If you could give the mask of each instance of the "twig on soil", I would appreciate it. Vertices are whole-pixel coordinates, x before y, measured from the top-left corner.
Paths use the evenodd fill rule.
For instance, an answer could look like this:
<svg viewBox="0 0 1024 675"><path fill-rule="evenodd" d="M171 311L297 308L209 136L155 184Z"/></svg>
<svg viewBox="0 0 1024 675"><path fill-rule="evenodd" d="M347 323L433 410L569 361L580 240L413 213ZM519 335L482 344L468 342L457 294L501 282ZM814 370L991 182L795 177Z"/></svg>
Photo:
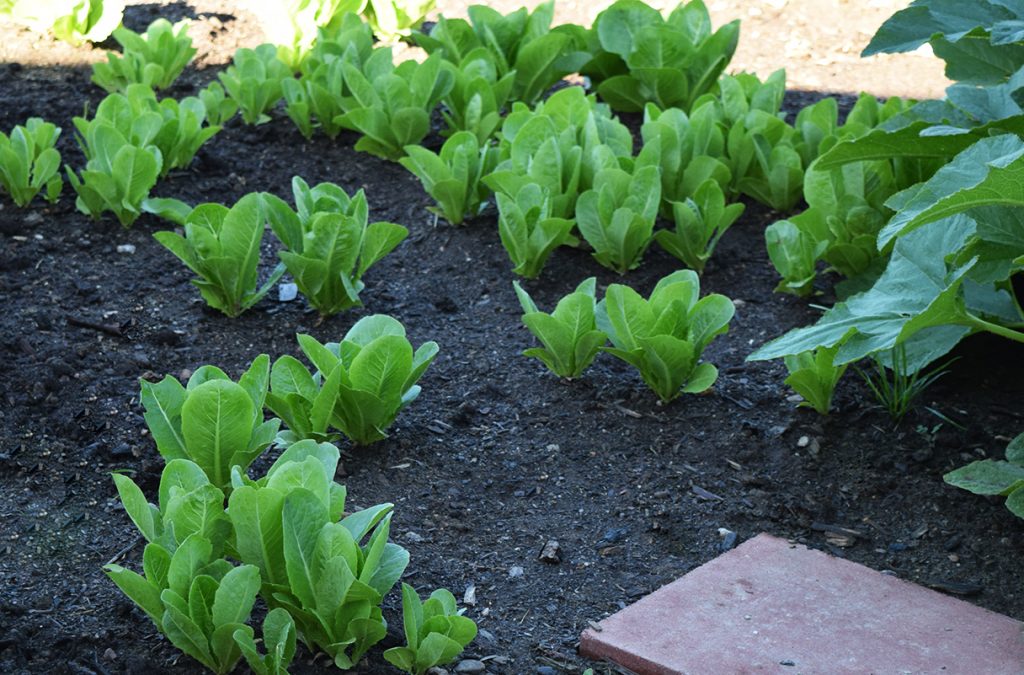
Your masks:
<svg viewBox="0 0 1024 675"><path fill-rule="evenodd" d="M69 315L66 318L67 323L71 325L98 331L120 338L127 338L123 325L107 324L99 323Z"/></svg>
<svg viewBox="0 0 1024 675"><path fill-rule="evenodd" d="M107 565L112 564L125 555L141 542L142 538L141 536L137 536L131 543L119 551L109 560L104 564Z"/></svg>

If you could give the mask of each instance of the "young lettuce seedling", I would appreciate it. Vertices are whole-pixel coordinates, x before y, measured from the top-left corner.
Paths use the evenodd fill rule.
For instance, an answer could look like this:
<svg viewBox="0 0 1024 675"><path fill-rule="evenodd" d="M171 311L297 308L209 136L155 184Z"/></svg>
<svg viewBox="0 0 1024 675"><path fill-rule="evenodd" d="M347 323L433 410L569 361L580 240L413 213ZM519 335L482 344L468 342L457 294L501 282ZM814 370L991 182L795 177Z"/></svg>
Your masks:
<svg viewBox="0 0 1024 675"><path fill-rule="evenodd" d="M789 375L784 382L805 399L799 405L803 407L813 407L820 415L827 415L830 410L835 387L847 368L847 364L835 365L834 360L839 349L838 345L830 348L821 347L813 351L792 355L786 355L784 359Z"/></svg>
<svg viewBox="0 0 1024 675"><path fill-rule="evenodd" d="M621 274L637 267L653 239L653 231L661 199L661 177L657 166L645 166L632 173L616 168L607 168L597 172L593 189L580 195L576 208L577 225L582 236L594 249L593 256L600 264Z"/></svg>
<svg viewBox="0 0 1024 675"><path fill-rule="evenodd" d="M263 643L267 653L260 655L251 630L239 629L234 632L233 637L247 663L256 675L288 675L288 668L296 652L296 631L294 622L287 610L279 607L268 612L263 624Z"/></svg>
<svg viewBox="0 0 1024 675"><path fill-rule="evenodd" d="M596 325L607 334L614 346L602 349L635 367L652 390L666 403L684 393L700 393L712 387L719 373L713 364L700 361L704 349L715 337L726 332L734 313L733 303L723 295L713 294L699 300L699 277L692 270L681 270L659 280L648 301L626 285L610 285L604 298L597 306Z"/></svg>
<svg viewBox="0 0 1024 675"><path fill-rule="evenodd" d="M317 125L330 139L336 137L343 128L336 120L350 108L356 106L352 91L345 85L344 63L360 67L374 53L374 40L372 30L357 15L347 12L333 22L329 30L321 29L313 50L301 61L301 76L297 79L289 78L282 81L287 114L305 137L311 138Z"/></svg>
<svg viewBox="0 0 1024 675"><path fill-rule="evenodd" d="M267 114L282 97L282 81L293 77L292 69L278 58L276 46L269 44L263 44L254 49L242 48L236 51L232 65L217 76L229 95L238 105L246 124L263 124L271 119Z"/></svg>
<svg viewBox="0 0 1024 675"><path fill-rule="evenodd" d="M232 528L224 512L224 493L209 481L202 468L189 460L178 458L168 462L161 476L158 505L148 504L140 488L128 477L115 474L114 478L123 506L147 542L143 555L143 576L114 563L104 566L105 573L128 597L140 607L175 646L216 673L227 673L234 669L242 654L230 636L239 632L252 636L252 629L246 625L261 584L259 570L253 565L233 566L222 557Z"/></svg>
<svg viewBox="0 0 1024 675"><path fill-rule="evenodd" d="M92 81L110 93L123 92L129 84L140 83L156 89L165 89L171 86L197 51L192 45L191 38L187 35L188 21L181 21L173 25L166 19L160 18L150 24L143 36L123 26L114 30L113 37L122 46L122 55L107 51L107 62L98 62L93 65Z"/></svg>
<svg viewBox="0 0 1024 675"><path fill-rule="evenodd" d="M278 252L282 262L312 306L325 317L362 304L358 294L365 288L361 278L369 268L389 253L407 237L409 231L403 226L388 222L368 223L368 208L365 195L361 189L351 200L341 187L331 184L322 184L311 190L301 178L294 177L293 191L297 205L311 198L312 193L331 193L336 199L315 202L312 210L300 206L301 214L294 211L282 199L270 194L264 194L272 229L289 250Z"/></svg>
<svg viewBox="0 0 1024 675"><path fill-rule="evenodd" d="M283 263L278 265L264 284L257 288L260 247L268 217L268 208L263 196L256 192L243 197L230 209L220 204L207 203L195 207L184 222L184 237L174 232L164 231L154 233L154 237L199 277L192 281L208 304L230 317L235 317L256 304L277 282L286 270Z"/></svg>
<svg viewBox="0 0 1024 675"><path fill-rule="evenodd" d="M393 40L397 38L410 35L413 29L419 26L430 11L434 8L436 0L372 0L363 3L365 17L375 34L385 40Z"/></svg>
<svg viewBox="0 0 1024 675"><path fill-rule="evenodd" d="M441 666L452 662L477 635L477 625L470 619L461 615L457 609L455 597L446 589L435 590L426 601L422 603L414 588L403 582L402 589L404 630L406 638L406 646L388 649L384 653L384 658L397 668L411 675L422 675L435 666Z"/></svg>
<svg viewBox="0 0 1024 675"><path fill-rule="evenodd" d="M650 165L659 167L661 176L661 215L666 218L673 218L673 205L693 196L705 181L712 180L725 190L731 184L732 172L724 160L725 140L714 106L707 103L697 103L689 116L680 109L659 110L653 103L645 107L645 121L642 127L643 146L634 164L635 169Z"/></svg>
<svg viewBox="0 0 1024 675"><path fill-rule="evenodd" d="M19 207L24 207L45 187L45 198L51 203L56 202L64 185L59 172L61 155L54 147L61 132L60 128L39 118L29 118L24 126L17 124L8 136L0 131L0 184Z"/></svg>
<svg viewBox="0 0 1024 675"><path fill-rule="evenodd" d="M496 196L499 213L499 233L502 243L514 265L513 272L527 278L537 278L553 250L559 246L576 242L570 233L574 225L574 220L552 217L552 199L547 190L535 183L527 183L512 198L501 191Z"/></svg>
<svg viewBox="0 0 1024 675"><path fill-rule="evenodd" d="M288 429L279 436L284 443L304 438L331 439L328 429L337 429L357 445L366 445L387 438L386 431L393 423L398 413L419 396L420 388L416 383L439 352L435 342L426 342L414 352L401 323L387 315L372 315L357 322L339 343L322 344L308 335L298 335L299 346L316 368L316 374L310 374L297 359L286 355L276 360L271 375L271 391L267 398L267 406L283 420Z"/></svg>
<svg viewBox="0 0 1024 675"><path fill-rule="evenodd" d="M290 446L260 481L252 481L236 470L233 479L234 488L227 509L239 542L238 555L243 562L259 567L263 585L263 597L271 608L283 608L294 618L298 635L308 647L318 647L329 654L340 669L352 668L369 648L386 636L386 625L379 605L400 577L409 561L408 551L388 541L393 504L382 504L342 517L345 510L345 488L333 480L340 454L333 445L304 441Z"/></svg>
<svg viewBox="0 0 1024 675"><path fill-rule="evenodd" d="M701 0L680 3L666 21L659 11L638 0L620 0L597 16L591 34L593 60L583 66L581 73L591 78L600 96L617 110L640 112L646 102L653 102L663 109L673 107L688 110L697 98L714 88L717 80L731 60L738 43L740 24L735 20L712 33L710 14Z"/></svg>
<svg viewBox="0 0 1024 675"><path fill-rule="evenodd" d="M578 26L568 25L550 28L554 13L554 1L540 3L531 13L525 7L505 15L486 5L472 5L468 9L469 20L440 18L428 34L413 32L413 38L417 44L431 54L439 53L447 60L460 67L479 56L479 50L485 50L496 69L496 80L512 75L510 100L532 104L565 76L578 71L591 57L587 52L585 31Z"/></svg>
<svg viewBox="0 0 1024 675"><path fill-rule="evenodd" d="M454 81L454 68L439 55L433 55L421 63L409 60L395 68L390 48L378 48L361 67L348 63L343 64L344 84L353 94L353 101L344 114L336 118L334 122L364 135L355 145L356 149L393 161L403 157L405 146L418 144L430 131L430 115L439 102L452 88Z"/></svg>
<svg viewBox="0 0 1024 675"><path fill-rule="evenodd" d="M204 366L196 370L184 388L173 376L168 376L156 384L141 380L141 401L145 409L144 417L159 452L168 461L180 458L189 459L201 468L215 486L222 488L229 486L232 468L238 466L244 471L273 441L281 422L275 418L264 422L263 411L270 375L270 364L268 355L259 355L236 384L221 370L213 366Z"/></svg>
<svg viewBox="0 0 1024 675"><path fill-rule="evenodd" d="M73 121L78 132L76 139L89 161L101 154L109 154L109 150L101 145L95 134L100 127L112 127L128 142L141 148L152 146L160 150L161 176L165 176L171 169L188 167L200 147L220 130L219 126L204 125L206 118L206 107L200 99L191 96L179 102L169 97L158 101L152 89L143 84L130 84L124 94L109 94L100 104L92 121L78 116Z"/></svg>
<svg viewBox="0 0 1024 675"><path fill-rule="evenodd" d="M783 278L774 290L804 297L811 295L814 291L813 284L817 274L816 268L817 262L828 248L828 241L818 237L805 229L805 225L812 216L801 214L790 219L778 221L767 227L765 231L765 238L770 261Z"/></svg>
<svg viewBox="0 0 1024 675"><path fill-rule="evenodd" d="M672 202L675 231L661 230L655 234L655 239L662 248L701 275L724 232L739 218L746 207L740 203L727 205L724 193L718 182L709 178L697 188L692 199L688 198L683 202Z"/></svg>
<svg viewBox="0 0 1024 675"><path fill-rule="evenodd" d="M85 42L101 43L121 24L126 0L50 0L43 2L32 0L4 0L0 5L0 19L6 18L21 24L40 34L52 32L54 37L77 47Z"/></svg>
<svg viewBox="0 0 1024 675"><path fill-rule="evenodd" d="M429 195L436 201L438 207L429 207L430 211L443 217L454 225L461 225L465 218L471 218L479 214L491 192L481 181L482 177L491 173L497 164L498 150L485 141L482 147L475 134L463 130L451 136L444 144L439 155L421 146L405 146L406 156L399 160L401 164L418 177Z"/></svg>
<svg viewBox="0 0 1024 675"><path fill-rule="evenodd" d="M463 58L456 71L452 89L442 100L444 108L442 112L447 128L447 134L463 131L472 132L482 146L496 133L501 123L503 110L510 96L515 77L515 71L506 73L499 78L498 69L490 52L484 48L477 48Z"/></svg>
<svg viewBox="0 0 1024 675"><path fill-rule="evenodd" d="M221 127L238 112L238 103L226 95L223 86L217 81L212 81L197 94L206 109L208 123L213 126Z"/></svg>
<svg viewBox="0 0 1024 675"><path fill-rule="evenodd" d="M532 333L545 347L528 349L523 354L540 360L554 373L560 377L571 379L579 377L590 364L607 341L607 335L596 328L595 317L596 300L595 295L596 279L592 277L583 281L574 292L560 299L551 315L540 311L527 292L514 280L513 285L524 312L522 321Z"/></svg>
<svg viewBox="0 0 1024 675"><path fill-rule="evenodd" d="M68 180L77 194L76 205L79 211L97 220L106 211L113 212L123 227L130 227L142 212L142 205L160 175L163 163L161 151L152 144L141 147L132 143L116 128L109 123L90 124L87 156L94 154L88 161L84 170L78 175L69 166L65 166Z"/></svg>

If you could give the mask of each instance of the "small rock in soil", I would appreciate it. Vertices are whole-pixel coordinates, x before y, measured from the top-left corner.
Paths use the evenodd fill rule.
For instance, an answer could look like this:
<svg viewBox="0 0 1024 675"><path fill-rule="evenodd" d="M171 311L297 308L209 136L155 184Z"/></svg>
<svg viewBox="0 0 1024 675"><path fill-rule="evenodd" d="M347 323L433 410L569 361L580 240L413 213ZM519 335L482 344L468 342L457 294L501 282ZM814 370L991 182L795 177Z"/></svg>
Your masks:
<svg viewBox="0 0 1024 675"><path fill-rule="evenodd" d="M547 666L540 666L536 668L536 675L558 675L556 670L554 668Z"/></svg>
<svg viewBox="0 0 1024 675"><path fill-rule="evenodd" d="M625 539L629 532L628 528L612 528L606 531L601 539L598 543L598 548L600 548L617 543Z"/></svg>
<svg viewBox="0 0 1024 675"><path fill-rule="evenodd" d="M123 254L134 254L136 251L136 246L132 244L121 244L116 247L116 252Z"/></svg>
<svg viewBox="0 0 1024 675"><path fill-rule="evenodd" d="M486 666L483 662L473 659L466 659L459 662L455 669L455 673L468 674L477 674L485 672Z"/></svg>
<svg viewBox="0 0 1024 675"><path fill-rule="evenodd" d="M278 289L278 300L281 302L289 302L293 300L297 297L297 285L293 283L280 283Z"/></svg>
<svg viewBox="0 0 1024 675"><path fill-rule="evenodd" d="M736 545L737 537L736 533L726 528L718 528L718 533L721 540L719 544L719 550L724 552L732 549Z"/></svg>
<svg viewBox="0 0 1024 675"><path fill-rule="evenodd" d="M471 606L475 606L477 601L476 598L476 588L475 584L471 584L466 587L463 598L463 603Z"/></svg>
<svg viewBox="0 0 1024 675"><path fill-rule="evenodd" d="M515 578L523 576L524 572L524 568L520 566L514 566L509 569L508 574L509 578Z"/></svg>
<svg viewBox="0 0 1024 675"><path fill-rule="evenodd" d="M412 543L422 543L425 539L420 535L413 531L407 531L404 536L405 539Z"/></svg>
<svg viewBox="0 0 1024 675"><path fill-rule="evenodd" d="M551 564L557 564L561 562L561 554L559 542L556 540L549 540L544 546L539 555L539 560Z"/></svg>

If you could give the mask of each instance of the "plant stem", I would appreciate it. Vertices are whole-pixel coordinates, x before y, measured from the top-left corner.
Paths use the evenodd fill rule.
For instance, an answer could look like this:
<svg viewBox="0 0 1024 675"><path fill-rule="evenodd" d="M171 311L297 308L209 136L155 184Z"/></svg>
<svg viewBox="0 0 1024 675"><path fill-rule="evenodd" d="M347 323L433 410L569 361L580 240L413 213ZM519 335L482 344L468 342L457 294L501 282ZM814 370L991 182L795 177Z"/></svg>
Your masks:
<svg viewBox="0 0 1024 675"><path fill-rule="evenodd" d="M995 323L990 322L968 313L967 317L970 325L1008 339L1018 342L1024 343L1024 332L1017 331Z"/></svg>

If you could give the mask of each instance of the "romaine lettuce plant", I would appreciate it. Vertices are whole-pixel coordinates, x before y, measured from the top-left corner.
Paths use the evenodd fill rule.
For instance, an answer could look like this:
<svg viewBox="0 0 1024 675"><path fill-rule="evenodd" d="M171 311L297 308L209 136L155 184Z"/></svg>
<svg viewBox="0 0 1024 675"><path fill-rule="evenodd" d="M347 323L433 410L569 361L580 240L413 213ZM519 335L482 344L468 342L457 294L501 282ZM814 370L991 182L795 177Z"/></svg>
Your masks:
<svg viewBox="0 0 1024 675"><path fill-rule="evenodd" d="M592 362L607 341L607 335L596 327L595 313L596 301L595 295L596 279L592 276L582 282L574 292L560 299L551 315L540 311L528 293L514 280L513 285L524 312L522 322L542 344L544 348L532 348L522 352L526 356L539 359L557 376L569 379L578 378Z"/></svg>
<svg viewBox="0 0 1024 675"><path fill-rule="evenodd" d="M582 67L582 74L589 76L597 89L598 95L616 110L638 112L650 101L662 109L675 107L688 110L697 98L714 88L718 78L731 60L738 42L740 22L734 21L713 32L709 13L701 0L679 4L666 21L660 12L640 0L619 0L598 15L590 36L593 59Z"/></svg>
<svg viewBox="0 0 1024 675"><path fill-rule="evenodd" d="M282 81L293 77L292 69L278 58L276 48L270 44L263 44L254 49L242 48L236 51L232 65L217 76L229 96L238 104L244 121L248 124L262 124L270 120L268 113L282 97Z"/></svg>
<svg viewBox="0 0 1024 675"><path fill-rule="evenodd" d="M409 231L403 226L388 222L368 223L368 207L364 193L360 191L351 199L338 185L322 184L312 189L298 176L293 181L293 193L300 212L293 211L284 201L274 195L264 194L271 227L287 249L278 254L299 289L322 316L329 316L361 304L359 294L365 286L361 279L369 268L389 253L407 237ZM315 195L331 195L329 199L317 199Z"/></svg>
<svg viewBox="0 0 1024 675"><path fill-rule="evenodd" d="M487 50L496 71L494 80L499 81L513 73L513 80L509 100L532 104L565 76L578 71L591 57L584 49L585 33L577 26L566 25L551 29L550 25L554 16L554 4L553 0L539 4L531 13L525 7L505 15L485 5L473 5L468 8L469 21L441 17L428 34L413 32L413 39L430 54L439 54L459 67L467 60L479 57L479 49Z"/></svg>
<svg viewBox="0 0 1024 675"><path fill-rule="evenodd" d="M382 598L394 586L409 562L408 551L388 541L393 504L383 504L350 514L339 521L345 509L345 488L332 481L340 455L334 446L306 441L291 446L275 463L265 478L251 482L237 471L227 509L240 545L238 553L242 561L259 568L263 584L263 597L272 608L283 608L294 618L299 638L309 647L318 647L329 654L338 668L352 668L369 648L386 636L386 626L380 607Z"/></svg>
<svg viewBox="0 0 1024 675"><path fill-rule="evenodd" d="M827 415L830 410L835 387L847 369L847 365L835 365L834 360L838 348L821 348L811 352L785 356L785 364L789 374L784 382L805 399L798 404L803 407L813 407L820 415Z"/></svg>
<svg viewBox="0 0 1024 675"><path fill-rule="evenodd" d="M817 275L817 262L827 249L828 242L812 235L801 226L801 216L797 215L792 219L777 221L765 229L765 237L768 254L773 265L782 277L775 290L800 296L810 296L814 291L813 283Z"/></svg>
<svg viewBox="0 0 1024 675"><path fill-rule="evenodd" d="M125 91L129 84L140 83L156 89L165 89L171 86L197 51L192 45L191 38L187 35L188 21L182 21L173 25L164 18L159 18L150 24L143 36L125 27L118 27L112 35L122 48L122 55L107 51L107 62L98 62L93 65L92 81L110 93Z"/></svg>
<svg viewBox="0 0 1024 675"><path fill-rule="evenodd" d="M633 140L629 130L612 116L607 106L597 103L594 97L588 97L580 87L568 87L554 94L533 109L517 102L502 126L500 146L501 160L494 173L484 178L485 183L496 192L515 197L526 184L537 184L551 195L551 215L560 218L573 218L578 193L592 187L596 174L603 168L617 168L631 161Z"/></svg>
<svg viewBox="0 0 1024 675"><path fill-rule="evenodd" d="M185 387L170 375L156 384L141 380L141 400L145 410L144 418L160 454L167 460L188 459L200 468L215 487L224 488L229 485L233 467L237 466L244 470L273 442L281 421L273 419L264 422L263 412L270 376L269 357L261 354L235 384L220 368L204 366L193 373Z"/></svg>
<svg viewBox="0 0 1024 675"><path fill-rule="evenodd" d="M608 287L605 298L597 305L596 325L608 335L613 345L602 349L635 367L649 386L665 404L683 393L700 393L710 388L718 377L717 367L701 360L702 352L715 337L726 332L734 313L733 303L723 295L712 294L698 300L700 289L698 275L689 269L672 273L658 282L648 300L627 286L614 284Z"/></svg>
<svg viewBox="0 0 1024 675"><path fill-rule="evenodd" d="M249 0L244 4L257 18L268 42L275 46L276 56L293 72L299 71L308 55L322 35L320 31L333 23L338 16L350 12L360 13L366 6L366 0Z"/></svg>
<svg viewBox="0 0 1024 675"><path fill-rule="evenodd" d="M156 232L153 236L199 277L192 281L209 305L231 317L237 316L257 303L276 283L285 272L283 263L277 267L262 286L257 287L260 247L268 217L268 207L262 195L254 193L242 197L231 209L221 204L208 203L196 206L185 220L183 236L171 231Z"/></svg>
<svg viewBox="0 0 1024 675"><path fill-rule="evenodd" d="M420 64L409 59L397 67L393 65L390 48L379 48L361 67L348 63L343 64L344 84L353 94L344 114L334 119L336 123L363 134L354 148L394 161L403 156L405 146L417 144L430 132L430 115L439 102L452 88L454 81L453 67L438 55L433 55Z"/></svg>
<svg viewBox="0 0 1024 675"><path fill-rule="evenodd" d="M97 43L106 40L121 22L125 6L125 0L49 0L43 3L36 0L8 0L0 3L0 17L7 16L13 21L22 24L39 33L53 32L55 37L76 46L87 41Z"/></svg>
<svg viewBox="0 0 1024 675"><path fill-rule="evenodd" d="M446 134L453 134L460 131L468 131L474 134L480 144L485 144L496 132L501 124L503 111L510 97L515 78L515 71L499 76L497 68L489 51L482 47L474 50L463 58L455 71L452 89L442 100L443 107L442 112L447 127Z"/></svg>
<svg viewBox="0 0 1024 675"><path fill-rule="evenodd" d="M451 663L475 637L477 633L476 623L460 614L457 609L455 597L446 589L435 590L425 602L421 601L415 589L404 582L402 586L404 632L406 637L406 646L388 649L384 654L384 658L397 668L412 675L423 675L431 668Z"/></svg>
<svg viewBox="0 0 1024 675"><path fill-rule="evenodd" d="M296 652L296 631L294 622L287 610L279 607L269 611L262 625L262 640L267 654L260 654L251 630L239 629L234 632L233 637L247 663L256 675L288 675L288 668Z"/></svg>
<svg viewBox="0 0 1024 675"><path fill-rule="evenodd" d="M281 440L288 442L305 438L328 439L333 437L329 430L336 429L358 445L367 445L385 438L398 413L418 397L421 388L416 384L438 353L438 345L427 341L414 352L401 323L387 315L373 315L357 321L339 343L322 344L308 335L298 335L300 347L316 369L313 375L295 357L283 356L276 361L271 372L271 390L267 398L267 406L284 421L289 431L281 434Z"/></svg>
<svg viewBox="0 0 1024 675"><path fill-rule="evenodd" d="M653 239L653 230L661 199L661 178L657 167L645 166L632 173L616 168L606 168L597 173L593 189L581 194L576 206L576 219L579 230L583 237L594 249L593 255L602 265L622 274L639 266L643 255Z"/></svg>
<svg viewBox="0 0 1024 675"><path fill-rule="evenodd" d="M536 183L527 183L512 197L500 192L495 195L499 212L499 234L504 247L514 265L513 272L527 278L537 278L551 253L559 246L576 242L571 234L574 224L573 220L552 216L552 199L547 190Z"/></svg>
<svg viewBox="0 0 1024 675"><path fill-rule="evenodd" d="M76 205L79 211L97 219L106 211L112 211L122 226L130 227L142 212L142 205L160 175L162 164L162 156L159 149L150 144L143 147L136 146L112 125L104 123L90 128L88 145L96 155L89 159L84 170L78 175L69 166L65 167L69 182L77 194Z"/></svg>
<svg viewBox="0 0 1024 675"><path fill-rule="evenodd" d="M224 512L224 493L211 483L202 469L190 461L180 458L171 460L165 467L160 481L158 505L149 504L140 488L129 478L115 474L114 478L123 506L147 542L143 556L143 576L114 563L106 565L103 571L125 594L141 608L176 647L219 675L232 671L242 654L232 636L238 632L252 636L252 629L246 625L260 587L260 571L253 565L233 566L221 557L230 533L230 524Z"/></svg>
<svg viewBox="0 0 1024 675"><path fill-rule="evenodd" d="M238 112L238 103L226 95L223 86L217 81L212 81L203 89L199 91L198 97L204 106L208 123L212 126L221 127Z"/></svg>
<svg viewBox="0 0 1024 675"><path fill-rule="evenodd" d="M725 138L714 105L705 104L697 105L689 116L679 108L662 111L652 104L645 107L644 123L642 127L643 146L635 161L636 169L649 165L658 167L661 178L661 215L667 218L673 217L675 204L694 196L700 186L707 180L712 180L726 190L732 181L732 173L725 159Z"/></svg>
<svg viewBox="0 0 1024 675"><path fill-rule="evenodd" d="M27 120L24 126L18 125L11 130L10 135L0 132L0 184L18 206L25 207L44 187L46 200L53 203L59 198L63 185L60 173L60 152L54 148L62 130L51 123L35 117Z"/></svg>
<svg viewBox="0 0 1024 675"><path fill-rule="evenodd" d="M95 136L97 128L108 126L117 130L128 142L139 147L155 146L160 152L162 177L175 168L184 168L189 165L200 147L221 129L217 126L206 125L206 107L199 98L188 97L180 101L170 98L159 100L149 86L141 84L130 84L124 94L109 94L98 106L94 118L90 120L78 116L73 119L78 134L76 138L87 159L92 160L99 154L109 154L111 150L98 144Z"/></svg>
<svg viewBox="0 0 1024 675"><path fill-rule="evenodd" d="M360 67L374 52L373 32L356 14L346 13L335 20L329 33L323 30L313 48L301 63L301 74L298 79L288 78L282 81L283 94L286 102L286 112L304 136L311 138L317 126L328 136L334 138L343 129L336 119L354 104L351 90L345 86L344 63Z"/></svg>
<svg viewBox="0 0 1024 675"><path fill-rule="evenodd" d="M410 35L413 29L417 28L430 11L434 8L436 0L366 0L363 14L376 35L388 40L393 40L399 37Z"/></svg>
<svg viewBox="0 0 1024 675"><path fill-rule="evenodd" d="M459 225L467 218L471 218L479 214L491 193L481 179L492 172L497 164L498 150L486 142L481 146L476 135L466 130L453 135L444 143L439 154L419 146L410 145L405 148L407 156L400 159L401 164L417 176L430 196L435 200L437 207L430 207L430 211L445 218L450 224Z"/></svg>
<svg viewBox="0 0 1024 675"><path fill-rule="evenodd" d="M680 202L671 203L675 230L660 230L654 235L657 242L662 248L701 275L724 232L739 218L746 207L740 203L727 205L724 193L716 180L709 178L698 186L692 197Z"/></svg>
<svg viewBox="0 0 1024 675"><path fill-rule="evenodd" d="M1007 497L1005 505L1017 517L1024 518L1024 434L1020 434L1011 441L1005 451L1006 460L983 459L946 473L943 477L946 483L979 495L997 495Z"/></svg>

